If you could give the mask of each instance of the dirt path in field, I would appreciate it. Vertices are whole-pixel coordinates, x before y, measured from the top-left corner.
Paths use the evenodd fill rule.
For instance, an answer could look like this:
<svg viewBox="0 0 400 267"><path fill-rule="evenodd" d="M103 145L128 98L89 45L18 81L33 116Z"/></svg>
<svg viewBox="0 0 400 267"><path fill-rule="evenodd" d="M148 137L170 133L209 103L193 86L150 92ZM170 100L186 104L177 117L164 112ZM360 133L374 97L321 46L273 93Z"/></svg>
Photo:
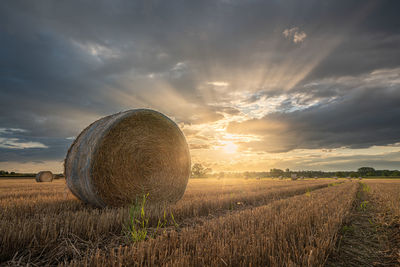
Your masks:
<svg viewBox="0 0 400 267"><path fill-rule="evenodd" d="M330 267L335 266L400 266L396 259L396 255L391 254L393 244L391 241L393 232L383 226L377 219L380 215L375 202L369 193L369 187L365 184L361 183L351 215L345 223L343 224L339 234L335 249L328 259L326 266Z"/></svg>

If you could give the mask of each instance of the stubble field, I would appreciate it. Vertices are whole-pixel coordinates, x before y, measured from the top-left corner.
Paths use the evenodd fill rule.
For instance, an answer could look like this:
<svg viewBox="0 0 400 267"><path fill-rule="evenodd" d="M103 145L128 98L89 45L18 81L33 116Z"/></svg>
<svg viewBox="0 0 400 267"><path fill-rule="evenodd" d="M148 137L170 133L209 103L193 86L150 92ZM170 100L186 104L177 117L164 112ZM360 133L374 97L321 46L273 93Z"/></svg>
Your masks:
<svg viewBox="0 0 400 267"><path fill-rule="evenodd" d="M293 181L287 180L257 179L190 179L184 198L174 205L147 205L145 196L129 207L99 209L83 204L70 193L62 179L49 183L37 183L32 179L0 179L0 266L32 266L55 265L78 266L278 266L372 266L380 265L393 266L399 265L400 221L400 182L396 180L369 180L355 181L326 179Z"/></svg>

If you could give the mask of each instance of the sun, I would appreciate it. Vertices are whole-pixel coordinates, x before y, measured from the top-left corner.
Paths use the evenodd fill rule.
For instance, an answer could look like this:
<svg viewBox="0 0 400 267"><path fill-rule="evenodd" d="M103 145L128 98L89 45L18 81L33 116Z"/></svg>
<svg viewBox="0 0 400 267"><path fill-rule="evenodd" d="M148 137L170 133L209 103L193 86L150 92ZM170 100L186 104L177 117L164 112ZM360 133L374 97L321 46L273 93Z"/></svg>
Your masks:
<svg viewBox="0 0 400 267"><path fill-rule="evenodd" d="M237 146L237 145L232 142L227 142L226 142L224 147L223 145L223 149L225 153L232 154L236 152L238 147Z"/></svg>

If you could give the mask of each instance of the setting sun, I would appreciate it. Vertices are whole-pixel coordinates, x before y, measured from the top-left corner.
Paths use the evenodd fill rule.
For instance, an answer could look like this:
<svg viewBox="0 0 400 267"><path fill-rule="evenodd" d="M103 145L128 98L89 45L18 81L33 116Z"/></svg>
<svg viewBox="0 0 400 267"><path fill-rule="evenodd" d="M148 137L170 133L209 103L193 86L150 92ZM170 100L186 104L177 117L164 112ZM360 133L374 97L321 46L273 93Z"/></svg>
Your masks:
<svg viewBox="0 0 400 267"><path fill-rule="evenodd" d="M223 148L224 152L230 154L232 154L236 152L237 150L237 145L232 142L227 142Z"/></svg>

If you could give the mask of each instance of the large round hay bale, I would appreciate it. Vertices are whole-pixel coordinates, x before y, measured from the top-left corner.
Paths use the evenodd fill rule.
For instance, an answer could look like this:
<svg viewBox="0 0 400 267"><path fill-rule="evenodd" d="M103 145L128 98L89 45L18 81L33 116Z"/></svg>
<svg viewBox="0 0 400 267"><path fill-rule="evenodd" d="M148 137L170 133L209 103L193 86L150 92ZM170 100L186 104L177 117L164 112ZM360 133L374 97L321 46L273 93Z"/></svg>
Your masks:
<svg viewBox="0 0 400 267"><path fill-rule="evenodd" d="M96 121L83 130L70 147L65 162L65 175L67 184L73 194L86 203L101 207L108 206L120 206L133 203L137 200L142 199L143 195L148 194L148 200L152 202L177 202L183 195L186 188L191 170L191 162L189 150L185 137L177 125L167 117L160 113L149 109L135 109L108 116Z"/></svg>
<svg viewBox="0 0 400 267"><path fill-rule="evenodd" d="M36 182L52 182L52 181L54 177L51 171L41 171L38 173L37 174L35 178Z"/></svg>

